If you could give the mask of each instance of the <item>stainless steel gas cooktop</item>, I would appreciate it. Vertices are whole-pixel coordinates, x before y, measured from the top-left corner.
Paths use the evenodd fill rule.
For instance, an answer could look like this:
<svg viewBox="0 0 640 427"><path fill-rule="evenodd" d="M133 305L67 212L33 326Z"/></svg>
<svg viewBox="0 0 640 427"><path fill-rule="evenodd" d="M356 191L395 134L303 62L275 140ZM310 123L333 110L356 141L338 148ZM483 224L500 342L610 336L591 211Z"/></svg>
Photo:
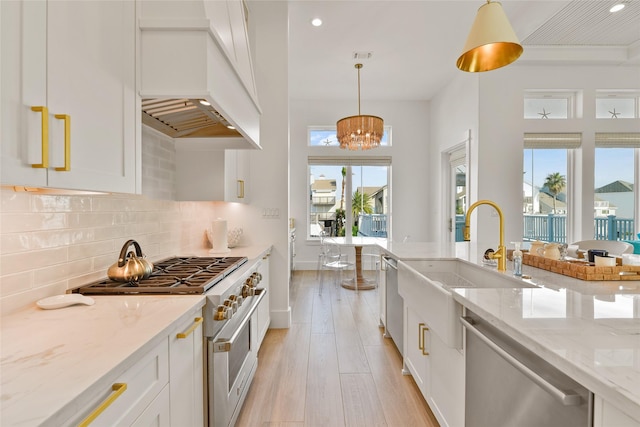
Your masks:
<svg viewBox="0 0 640 427"><path fill-rule="evenodd" d="M106 279L91 283L74 290L73 292L87 295L136 294L203 294L247 261L247 257L178 257L167 259L156 263L152 273L149 278L125 283Z"/></svg>

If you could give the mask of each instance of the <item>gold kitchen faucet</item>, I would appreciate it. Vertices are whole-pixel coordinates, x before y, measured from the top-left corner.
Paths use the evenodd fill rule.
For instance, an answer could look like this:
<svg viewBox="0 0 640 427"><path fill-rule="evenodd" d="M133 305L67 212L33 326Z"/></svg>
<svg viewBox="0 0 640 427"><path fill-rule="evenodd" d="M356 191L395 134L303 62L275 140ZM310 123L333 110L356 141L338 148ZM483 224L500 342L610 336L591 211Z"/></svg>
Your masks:
<svg viewBox="0 0 640 427"><path fill-rule="evenodd" d="M499 245L497 251L488 254L489 259L498 259L498 271L506 271L506 248L504 245L504 220L503 213L499 206L496 203L489 200L479 200L471 205L466 213L465 222L463 233L464 241L470 241L470 215L477 206L484 205L490 205L496 210L499 216Z"/></svg>

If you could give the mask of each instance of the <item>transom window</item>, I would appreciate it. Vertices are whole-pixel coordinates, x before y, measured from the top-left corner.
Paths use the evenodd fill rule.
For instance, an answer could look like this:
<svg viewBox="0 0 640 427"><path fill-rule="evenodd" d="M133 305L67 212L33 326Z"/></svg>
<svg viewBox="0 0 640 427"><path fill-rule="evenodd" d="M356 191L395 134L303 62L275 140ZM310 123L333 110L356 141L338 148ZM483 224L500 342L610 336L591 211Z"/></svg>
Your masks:
<svg viewBox="0 0 640 427"><path fill-rule="evenodd" d="M308 134L308 145L316 147L339 147L339 143L337 139L335 126L315 126L309 127ZM384 132L380 146L391 146L391 126L384 126Z"/></svg>
<svg viewBox="0 0 640 427"><path fill-rule="evenodd" d="M556 92L526 91L524 97L524 119L566 119L575 117L576 100L577 94L572 92Z"/></svg>
<svg viewBox="0 0 640 427"><path fill-rule="evenodd" d="M640 93L633 91L598 91L596 98L596 119L623 119L636 118L640 117Z"/></svg>

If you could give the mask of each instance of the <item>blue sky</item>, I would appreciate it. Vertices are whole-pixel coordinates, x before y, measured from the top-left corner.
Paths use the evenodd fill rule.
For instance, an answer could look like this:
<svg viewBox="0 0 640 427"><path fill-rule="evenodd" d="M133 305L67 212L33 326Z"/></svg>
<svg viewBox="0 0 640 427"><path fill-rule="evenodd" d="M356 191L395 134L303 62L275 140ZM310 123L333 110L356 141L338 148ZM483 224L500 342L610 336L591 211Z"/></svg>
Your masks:
<svg viewBox="0 0 640 427"><path fill-rule="evenodd" d="M617 180L621 180L633 183L634 179L634 160L633 149L629 148L618 148L612 149L596 149L595 180L595 189ZM566 150L537 150L533 159L534 180L533 184L541 188L546 176L552 173L559 172L563 175L567 176L567 171ZM525 181L532 182L531 177L532 161L531 154L532 150L525 150L523 163L525 175L524 176Z"/></svg>

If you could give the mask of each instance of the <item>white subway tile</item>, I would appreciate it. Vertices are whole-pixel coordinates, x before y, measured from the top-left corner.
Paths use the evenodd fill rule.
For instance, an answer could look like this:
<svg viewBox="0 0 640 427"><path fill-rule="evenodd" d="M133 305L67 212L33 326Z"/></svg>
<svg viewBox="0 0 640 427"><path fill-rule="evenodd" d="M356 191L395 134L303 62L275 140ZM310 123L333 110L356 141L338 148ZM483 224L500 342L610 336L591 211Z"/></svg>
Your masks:
<svg viewBox="0 0 640 427"><path fill-rule="evenodd" d="M56 248L12 254L4 254L0 255L0 260L2 267L2 274L10 274L28 271L55 265L67 262L67 246Z"/></svg>
<svg viewBox="0 0 640 427"><path fill-rule="evenodd" d="M12 189L4 187L0 189L0 211L4 213L13 212L30 212L30 206L31 196L25 192L17 192Z"/></svg>
<svg viewBox="0 0 640 427"><path fill-rule="evenodd" d="M4 275L0 276L0 297L4 297L10 295L26 291L33 288L34 279L32 270L20 273Z"/></svg>

